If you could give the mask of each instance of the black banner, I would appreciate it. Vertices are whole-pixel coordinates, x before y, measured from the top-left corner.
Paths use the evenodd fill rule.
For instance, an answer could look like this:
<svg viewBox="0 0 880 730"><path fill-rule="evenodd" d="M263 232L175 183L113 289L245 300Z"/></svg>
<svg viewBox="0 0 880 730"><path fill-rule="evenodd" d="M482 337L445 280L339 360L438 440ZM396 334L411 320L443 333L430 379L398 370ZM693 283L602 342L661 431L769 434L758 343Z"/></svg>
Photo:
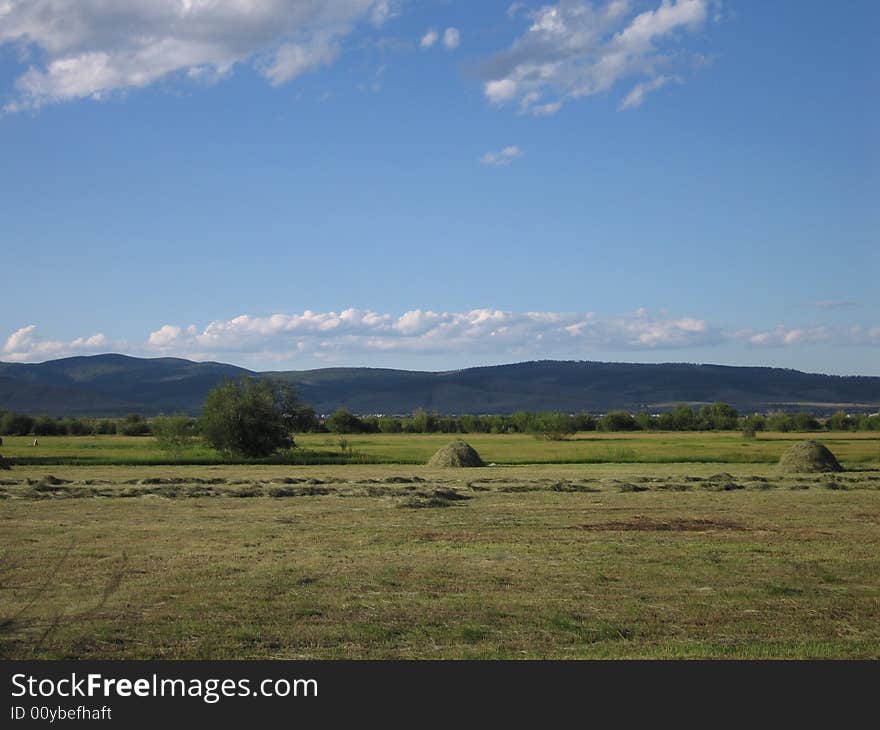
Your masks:
<svg viewBox="0 0 880 730"><path fill-rule="evenodd" d="M733 721L756 722L829 721L838 726L860 726L873 717L878 663L867 662L429 662L207 661L203 662L121 661L2 662L3 727L81 723L102 723L118 727L175 726L198 722L243 723L362 721L415 724L492 722L589 724L600 719L622 723L670 721L704 725Z"/></svg>

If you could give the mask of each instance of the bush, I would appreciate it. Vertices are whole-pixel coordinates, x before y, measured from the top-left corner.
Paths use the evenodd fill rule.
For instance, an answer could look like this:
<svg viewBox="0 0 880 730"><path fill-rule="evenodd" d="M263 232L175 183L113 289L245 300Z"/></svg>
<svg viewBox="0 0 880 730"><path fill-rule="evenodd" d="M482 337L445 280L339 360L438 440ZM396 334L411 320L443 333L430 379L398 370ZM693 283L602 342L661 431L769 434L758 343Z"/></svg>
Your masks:
<svg viewBox="0 0 880 730"><path fill-rule="evenodd" d="M177 458L195 441L196 433L196 421L185 415L174 415L172 416L160 416L153 419L151 425L152 432L160 449L170 453Z"/></svg>
<svg viewBox="0 0 880 730"><path fill-rule="evenodd" d="M767 419L767 428L769 431L788 432L793 431L795 426L793 417L789 414L782 412L776 412L769 415Z"/></svg>
<svg viewBox="0 0 880 730"><path fill-rule="evenodd" d="M208 394L199 423L205 441L220 452L250 458L266 457L280 450L292 448L294 444L291 434L294 414L298 407L293 391L288 386L265 379L255 380L245 377L237 381L227 380L214 388Z"/></svg>
<svg viewBox="0 0 880 730"><path fill-rule="evenodd" d="M339 434L345 434L362 433L366 430L361 420L344 408L340 408L327 418L325 425L331 432Z"/></svg>
<svg viewBox="0 0 880 730"><path fill-rule="evenodd" d="M599 430L612 432L619 431L631 431L636 430L638 426L634 418L630 413L623 411L611 411L606 414L599 420L598 425Z"/></svg>
<svg viewBox="0 0 880 730"><path fill-rule="evenodd" d="M25 436L32 434L35 423L35 419L30 416L13 412L6 412L0 422L0 434L4 435Z"/></svg>
<svg viewBox="0 0 880 730"><path fill-rule="evenodd" d="M141 415L135 414L130 414L117 425L117 432L122 435L129 436L147 436L151 435L151 431L149 423Z"/></svg>
<svg viewBox="0 0 880 730"><path fill-rule="evenodd" d="M551 440L564 440L570 438L576 431L572 419L569 415L561 413L543 413L536 418L532 428L533 432L540 434L545 438Z"/></svg>
<svg viewBox="0 0 880 730"><path fill-rule="evenodd" d="M71 436L78 436L91 435L93 432L93 425L89 422L74 418L68 418L61 421L60 426L62 430L61 432Z"/></svg>
<svg viewBox="0 0 880 730"><path fill-rule="evenodd" d="M62 433L62 425L55 419L48 416L40 416L35 419L33 430L34 435L39 436L54 436Z"/></svg>
<svg viewBox="0 0 880 730"><path fill-rule="evenodd" d="M117 422L111 419L101 419L95 425L95 433L103 435L115 435L117 432Z"/></svg>
<svg viewBox="0 0 880 730"><path fill-rule="evenodd" d="M849 416L843 411L836 411L828 420L826 425L829 430L842 431L855 429L857 423L856 419Z"/></svg>

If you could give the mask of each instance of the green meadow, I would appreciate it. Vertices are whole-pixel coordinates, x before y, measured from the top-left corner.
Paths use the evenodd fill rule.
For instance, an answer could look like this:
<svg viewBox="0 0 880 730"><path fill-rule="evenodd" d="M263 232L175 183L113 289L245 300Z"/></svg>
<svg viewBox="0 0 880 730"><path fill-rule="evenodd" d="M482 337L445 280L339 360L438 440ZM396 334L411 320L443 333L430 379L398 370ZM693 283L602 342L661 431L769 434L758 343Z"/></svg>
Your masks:
<svg viewBox="0 0 880 730"><path fill-rule="evenodd" d="M3 453L14 465L0 474L0 655L16 658L643 658L880 658L880 441L875 434L815 434L840 458L846 471L836 474L782 475L774 465L782 451L805 434L762 434L754 441L735 433L592 434L554 443L526 436L464 435L491 466L473 469L431 469L422 464L450 435L387 435L339 437L318 434L299 437L297 452L325 455L328 463L227 463L207 450L193 450L171 460L148 438L102 437L46 438L34 449L26 439L4 438Z"/></svg>
<svg viewBox="0 0 880 730"><path fill-rule="evenodd" d="M285 454L261 460L251 460L251 464L318 464L327 463L424 464L436 450L453 439L462 438L475 447L485 461L501 464L694 463L741 463L774 464L789 445L806 438L814 438L831 445L839 459L856 464L880 460L880 432L762 433L755 439L747 439L737 432L659 432L611 433L581 432L568 439L554 441L523 434L388 434L344 435L309 433L296 436L296 447ZM39 437L37 447L32 447L33 437L4 437L3 455L19 465L151 465L174 464L214 465L227 463L222 455L204 446L193 446L178 454L162 451L152 437L101 436Z"/></svg>

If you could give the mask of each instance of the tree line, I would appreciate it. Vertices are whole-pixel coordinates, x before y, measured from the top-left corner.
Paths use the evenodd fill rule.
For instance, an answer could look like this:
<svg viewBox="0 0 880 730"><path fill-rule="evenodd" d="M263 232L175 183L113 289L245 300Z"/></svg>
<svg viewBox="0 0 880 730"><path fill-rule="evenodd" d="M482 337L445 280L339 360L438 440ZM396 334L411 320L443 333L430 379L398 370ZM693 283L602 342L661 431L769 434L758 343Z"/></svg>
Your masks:
<svg viewBox="0 0 880 730"><path fill-rule="evenodd" d="M369 434L373 433L530 434L551 439L566 438L579 431L619 432L634 431L699 431L742 430L746 432L774 431L783 432L880 430L880 414L849 415L842 410L825 419L807 412L740 415L732 406L721 402L696 408L681 403L668 412L650 414L616 410L604 414L520 411L509 415L441 415L420 409L408 416L359 416L342 407L323 419L312 408L299 402L290 386L269 381L249 381L254 387L228 380L210 392L201 419L184 416L163 416L148 418L138 414L112 419L34 417L22 413L0 411L0 436L85 436L89 435L164 436L173 423L175 433L194 437L215 432L218 420L246 401L248 414L238 421L241 431L258 435L276 428L279 422L291 433Z"/></svg>

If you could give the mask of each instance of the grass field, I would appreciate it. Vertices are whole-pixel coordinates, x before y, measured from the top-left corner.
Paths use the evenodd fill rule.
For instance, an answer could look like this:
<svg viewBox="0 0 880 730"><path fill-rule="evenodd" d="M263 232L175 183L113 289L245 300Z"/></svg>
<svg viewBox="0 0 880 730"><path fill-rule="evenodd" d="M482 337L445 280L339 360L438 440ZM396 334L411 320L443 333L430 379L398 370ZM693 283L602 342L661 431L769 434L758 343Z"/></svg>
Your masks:
<svg viewBox="0 0 880 730"><path fill-rule="evenodd" d="M856 464L880 460L880 432L762 433L758 439L744 439L739 432L718 432L608 433L582 432L565 441L550 441L527 435L447 434L349 435L344 437L355 456L346 456L340 450L340 437L332 434L304 434L297 437L297 447L286 458L293 463L330 463L346 461L394 464L424 464L436 450L454 438L463 438L473 445L487 462L507 464L622 463L739 463L774 464L789 445L805 438L815 438L831 444L839 459ZM33 465L156 465L182 463L209 465L226 463L220 454L204 447L194 447L175 457L161 450L150 437L90 436L86 437L41 437L37 448L31 446L33 437L4 437L3 455L19 463Z"/></svg>
<svg viewBox="0 0 880 730"><path fill-rule="evenodd" d="M137 463L153 447L149 439L41 439L40 454L92 458L79 465L25 465L0 474L0 653L7 657L176 658L469 658L880 657L880 443L875 435L823 433L820 437L842 460L848 471L833 475L781 475L770 462L798 435L770 436L747 442L733 434L642 434L635 436L591 435L560 443L515 436L466 436L495 467L468 470L434 469L403 462L426 459L449 436L349 437L355 448L402 462L395 464L314 465L146 465ZM337 438L309 435L308 449L338 451ZM30 447L5 438L4 455L13 457Z"/></svg>

